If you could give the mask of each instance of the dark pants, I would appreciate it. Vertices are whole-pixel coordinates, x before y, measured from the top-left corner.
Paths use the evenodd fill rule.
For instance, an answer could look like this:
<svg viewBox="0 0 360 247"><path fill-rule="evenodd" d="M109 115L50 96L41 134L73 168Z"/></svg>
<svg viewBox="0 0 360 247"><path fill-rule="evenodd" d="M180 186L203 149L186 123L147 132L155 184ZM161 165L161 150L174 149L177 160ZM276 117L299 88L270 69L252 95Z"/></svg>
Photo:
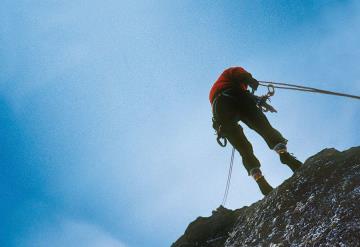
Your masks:
<svg viewBox="0 0 360 247"><path fill-rule="evenodd" d="M243 163L249 174L250 174L251 169L260 167L260 162L254 155L252 146L244 134L242 127L237 123L240 121L244 123L249 127L261 135L266 142L270 149L273 149L276 144L288 141L278 132L278 131L271 126L265 115L256 105L256 103L248 91L242 91L235 89L227 89L220 95L216 99L213 103L213 111L215 119L221 124L221 131L222 133L241 155Z"/></svg>

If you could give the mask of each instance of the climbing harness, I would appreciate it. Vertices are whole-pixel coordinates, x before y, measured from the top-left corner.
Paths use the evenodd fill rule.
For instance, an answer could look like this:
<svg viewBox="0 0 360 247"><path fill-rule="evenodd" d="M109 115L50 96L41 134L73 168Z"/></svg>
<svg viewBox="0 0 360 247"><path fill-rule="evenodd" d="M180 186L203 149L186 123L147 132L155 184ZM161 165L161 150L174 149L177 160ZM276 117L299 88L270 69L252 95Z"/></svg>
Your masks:
<svg viewBox="0 0 360 247"><path fill-rule="evenodd" d="M306 92L315 93L325 94L339 96L352 98L356 99L360 99L360 96L342 93L337 92L333 91L324 90L311 87L304 86L286 83L273 82L267 81L259 81L259 85L267 87L271 86L271 87L280 89L293 90Z"/></svg>
<svg viewBox="0 0 360 247"><path fill-rule="evenodd" d="M216 132L217 138L216 140L221 147L226 147L227 143L227 140L222 131L222 126L220 122L219 122L217 118L216 109L217 101L218 97L225 96L232 98L234 98L234 97L230 95L225 91L224 91L217 95L214 100L212 108L213 110L213 115L214 117L212 118L213 126ZM274 86L270 84L271 85L267 85L268 92L266 94L262 96L258 96L254 95L254 89L251 94L258 108L259 108L264 112L277 112L277 111L274 107L267 103L267 101L270 101L270 97L274 96L275 92L275 88Z"/></svg>
<svg viewBox="0 0 360 247"><path fill-rule="evenodd" d="M235 149L233 146L231 157L229 169L228 174L226 186L225 191L223 197L222 204L220 205L225 206L225 204L227 200L228 193L230 188L232 172L234 160L235 150Z"/></svg>

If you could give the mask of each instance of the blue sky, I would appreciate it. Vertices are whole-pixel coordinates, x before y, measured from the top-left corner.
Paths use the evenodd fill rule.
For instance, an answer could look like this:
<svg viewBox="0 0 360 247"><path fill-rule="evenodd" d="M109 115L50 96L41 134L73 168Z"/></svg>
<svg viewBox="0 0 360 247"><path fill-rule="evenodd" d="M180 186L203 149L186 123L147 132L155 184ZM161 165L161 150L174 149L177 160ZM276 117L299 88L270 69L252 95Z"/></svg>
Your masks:
<svg viewBox="0 0 360 247"><path fill-rule="evenodd" d="M0 246L18 247L66 246L113 247L168 246L182 234L188 223L200 215L207 216L220 204L225 186L231 148L222 149L217 145L211 126L211 111L208 99L208 92L213 82L227 66L242 65L258 79L295 83L360 95L360 71L358 65L360 58L360 4L356 1L119 1L112 0L106 1L17 1L3 0L0 12L0 216L2 220L0 228ZM302 160L326 147L334 147L340 150L359 145L360 102L349 99L283 91L277 91L272 103L280 113L268 115L273 125L289 140L289 149ZM262 197L255 184L247 175L237 154L231 188L227 206L234 209L251 204ZM245 128L245 132L252 143L268 180L276 186L291 175L289 169L280 164L276 156L258 135Z"/></svg>

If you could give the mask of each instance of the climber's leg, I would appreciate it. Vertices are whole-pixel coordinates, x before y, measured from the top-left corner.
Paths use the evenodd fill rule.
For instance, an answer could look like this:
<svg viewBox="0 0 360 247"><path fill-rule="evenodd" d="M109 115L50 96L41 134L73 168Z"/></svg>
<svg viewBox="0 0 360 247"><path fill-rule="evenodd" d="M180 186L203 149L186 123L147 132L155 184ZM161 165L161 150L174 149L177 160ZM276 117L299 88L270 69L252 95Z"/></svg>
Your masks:
<svg viewBox="0 0 360 247"><path fill-rule="evenodd" d="M249 175L253 177L257 183L263 195L269 194L273 189L268 183L265 179L261 172L260 168L260 164L259 160L255 157L251 143L247 139L243 132L242 127L236 123L231 124L223 125L223 132L228 140L235 148L241 155L243 164L247 171Z"/></svg>
<svg viewBox="0 0 360 247"><path fill-rule="evenodd" d="M253 176L260 188L260 189L265 196L272 190L272 187L270 186L262 175L260 169L260 163L254 154L253 149L251 144L246 137L241 126L238 124L239 118L239 101L234 97L220 96L213 107L213 111L217 120L221 126L221 132L223 136L227 138L227 139L240 154L242 158L243 164L247 171L249 175Z"/></svg>
<svg viewBox="0 0 360 247"><path fill-rule="evenodd" d="M287 140L283 137L279 131L272 127L264 113L254 104L248 104L246 108L244 108L244 112L241 116L241 120L251 128L261 135L271 149L275 150L279 154L281 162L289 167L294 172L301 167L302 163L294 157L294 156L287 152L286 143L287 145Z"/></svg>
<svg viewBox="0 0 360 247"><path fill-rule="evenodd" d="M263 195L268 195L273 189L271 185L267 182L265 178L262 174L261 170L259 168L255 168L250 171L251 176L254 178L258 185Z"/></svg>
<svg viewBox="0 0 360 247"><path fill-rule="evenodd" d="M300 168L303 164L287 151L286 142L284 143L277 143L279 144L275 145L274 150L275 151L279 154L280 158L280 161L284 164L285 164L294 172Z"/></svg>
<svg viewBox="0 0 360 247"><path fill-rule="evenodd" d="M286 143L287 141L281 134L279 131L272 127L270 123L264 113L254 104L249 104L245 110L247 111L243 114L241 114L241 121L243 121L247 126L255 131L263 137L270 149L273 149L276 144L285 142Z"/></svg>
<svg viewBox="0 0 360 247"><path fill-rule="evenodd" d="M235 122L230 122L232 123L224 123L222 126L222 130L224 134L227 139L240 154L241 155L243 164L247 171L250 176L250 170L254 169L255 168L260 168L260 163L259 161L254 154L253 149L251 144L246 137L241 126Z"/></svg>

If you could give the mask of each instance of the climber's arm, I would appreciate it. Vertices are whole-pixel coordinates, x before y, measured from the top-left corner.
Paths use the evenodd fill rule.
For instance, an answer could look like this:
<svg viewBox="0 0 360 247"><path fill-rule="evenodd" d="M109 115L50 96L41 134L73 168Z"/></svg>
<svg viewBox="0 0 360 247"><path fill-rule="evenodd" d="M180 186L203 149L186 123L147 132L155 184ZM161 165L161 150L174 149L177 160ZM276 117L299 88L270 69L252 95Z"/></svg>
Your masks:
<svg viewBox="0 0 360 247"><path fill-rule="evenodd" d="M240 67L235 67L232 74L236 81L240 83L243 83L249 86L255 91L256 91L259 85L259 83L256 79L252 77L251 73L247 72L247 71Z"/></svg>

